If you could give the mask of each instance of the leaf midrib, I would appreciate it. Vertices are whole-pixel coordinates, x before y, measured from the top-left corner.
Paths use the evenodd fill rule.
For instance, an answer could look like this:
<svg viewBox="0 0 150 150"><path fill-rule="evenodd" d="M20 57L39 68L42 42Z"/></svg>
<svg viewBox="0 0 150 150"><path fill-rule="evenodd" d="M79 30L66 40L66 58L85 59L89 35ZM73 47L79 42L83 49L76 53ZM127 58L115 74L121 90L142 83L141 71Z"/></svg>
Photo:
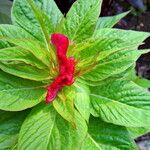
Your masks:
<svg viewBox="0 0 150 150"><path fill-rule="evenodd" d="M137 109L142 111L146 111L144 112L149 113L149 111L141 108L129 105L125 103L122 103L122 101L118 101L114 99L106 97L105 95L105 97L100 95L94 94L90 94L90 96L93 96L97 98L103 98L108 100L110 100L106 102L108 103L112 103L111 102L121 105L119 104L127 106L131 108ZM103 105L106 105L104 104L100 103Z"/></svg>
<svg viewBox="0 0 150 150"><path fill-rule="evenodd" d="M98 143L96 143L96 142L88 132L88 135L91 140L96 146L99 150L103 150L99 147Z"/></svg>

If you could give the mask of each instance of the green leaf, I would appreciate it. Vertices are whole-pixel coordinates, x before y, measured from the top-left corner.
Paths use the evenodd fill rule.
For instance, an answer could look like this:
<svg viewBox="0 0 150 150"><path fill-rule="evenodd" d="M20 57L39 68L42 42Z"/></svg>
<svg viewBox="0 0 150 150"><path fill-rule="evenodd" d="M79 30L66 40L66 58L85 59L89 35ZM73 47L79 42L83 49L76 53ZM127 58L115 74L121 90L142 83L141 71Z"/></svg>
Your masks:
<svg viewBox="0 0 150 150"><path fill-rule="evenodd" d="M89 63L89 60L95 67L88 66L89 64L86 66L85 74L82 78L90 83L88 84L95 84L91 82L96 82L101 81L110 77L112 77L122 73L126 70L128 70L135 62L141 54L141 52L140 51L136 51L137 48L142 42L145 38L149 37L150 33L140 32L139 33L134 31L129 33L125 31L116 29L101 29L103 30L99 30L99 32L95 33L94 38L86 42L86 41L83 42L77 45L76 49L81 46L83 49L81 47L77 56L78 59L82 60L81 63L79 62L78 66L82 66L82 61L86 63ZM83 45L87 45L87 47L85 46ZM85 65L84 68L82 69L85 69Z"/></svg>
<svg viewBox="0 0 150 150"><path fill-rule="evenodd" d="M90 41L85 42L85 41L81 43L76 45L76 49L75 47L72 51L78 51L75 53L75 57L80 60L77 65L79 68L79 66L81 67L87 65L91 65L92 63L95 67L99 62L100 61L104 61L102 60L107 59L113 55L116 55L118 53L123 53L124 51L135 50L137 49L137 44L130 44L119 39L115 38L109 38L104 37L97 39L95 39L95 38ZM139 53L141 54L140 51ZM89 68L91 67L86 67Z"/></svg>
<svg viewBox="0 0 150 150"><path fill-rule="evenodd" d="M96 23L97 20L100 13L101 2L103 1L99 0L94 0L90 1L82 0L77 0L72 6L66 17L64 30L64 34L66 34L70 39L71 40L77 41L81 41L84 39L91 37L95 29ZM86 2L86 6L85 4Z"/></svg>
<svg viewBox="0 0 150 150"><path fill-rule="evenodd" d="M6 48L0 49L0 62L10 62L16 64L22 63L29 64L36 67L40 69L44 69L48 67L45 65L39 60L31 53L27 50L20 47L10 47Z"/></svg>
<svg viewBox="0 0 150 150"><path fill-rule="evenodd" d="M74 106L75 92L73 87L65 87L58 96L53 102L53 105L56 110L62 117L73 125L75 125L75 120L74 120L75 118L74 110L75 112Z"/></svg>
<svg viewBox="0 0 150 150"><path fill-rule="evenodd" d="M49 66L50 62L49 55L47 55L48 52L42 47L41 43L38 42L34 40L15 39L11 38L5 38L2 40L6 40L21 47L21 49L25 49L23 51L28 53L29 54L26 59L29 59L29 55L32 55L36 58L31 61L35 64L27 64L23 62L19 61L13 61L7 60L9 61L3 61L5 60L0 61L0 68L4 71L13 75L24 78L37 81L47 80L50 79L50 73ZM7 50L9 49L7 49L5 49L5 53L2 54L2 58L3 57L6 53L7 56L9 54ZM36 62L41 63L40 64L40 68L39 68L35 67ZM46 67L42 68L44 67L41 68L41 65L42 64ZM16 57L20 57L21 60L20 54ZM12 54L12 58L14 55L14 54ZM16 53L15 53L16 56L18 54ZM28 61L24 59L26 62ZM13 49L10 48L10 49L11 50ZM11 52L11 53L13 52L12 50ZM33 62L34 60L35 62ZM38 66L39 67L39 63ZM7 57L8 59L8 56Z"/></svg>
<svg viewBox="0 0 150 150"><path fill-rule="evenodd" d="M150 86L150 80L146 79L143 78L136 75L135 67L129 72L128 73L126 77L127 79L132 81L138 85L144 88L149 88Z"/></svg>
<svg viewBox="0 0 150 150"><path fill-rule="evenodd" d="M17 144L11 149L14 150L19 150L17 148Z"/></svg>
<svg viewBox="0 0 150 150"><path fill-rule="evenodd" d="M145 127L149 126L150 122L150 111L149 113L150 105L150 93L142 88L138 86L134 83L133 82L120 79L121 80L109 81L104 81L102 85L97 87L91 88L91 101L93 108L99 117L103 119L104 121L115 124L130 127Z"/></svg>
<svg viewBox="0 0 150 150"><path fill-rule="evenodd" d="M49 52L50 46L49 42L50 43L49 35L54 32L54 28L49 19L47 15L44 14L42 10L38 7L37 6L34 2L33 0L27 0L27 1L32 9L35 16L38 21L40 26L42 30L45 41L46 47Z"/></svg>
<svg viewBox="0 0 150 150"><path fill-rule="evenodd" d="M51 22L46 14L37 6L36 6L32 0L25 0L19 1L21 0L15 0L13 4L12 13L12 19L14 23L20 26L24 29L30 33L39 40L45 43L45 47L48 49L49 49L49 45L48 36L49 35L54 32L54 28Z"/></svg>
<svg viewBox="0 0 150 150"><path fill-rule="evenodd" d="M76 55L75 56L80 60L77 65L77 67L81 73L81 75L87 73L87 76L85 74L85 79L84 76L82 78L87 80L91 80L91 79L95 80L99 79L100 75L99 78L97 75L100 73L96 73L97 71L100 72L99 67L104 65L108 67L109 67L109 63L113 63L113 71L117 71L117 67L116 65L116 70L114 70L114 65L115 61L116 61L117 64L120 63L119 61L120 60L115 60L118 55L119 59L121 55L125 58L126 56L126 52L128 56L131 50L132 52L130 59L134 59L134 61L132 61L132 63L137 59L140 54L140 52L138 55L138 52L134 51L137 47L137 44L129 44L119 39L113 38L101 37L103 38L94 38L86 43L85 41L77 45L77 46L74 50L74 51L78 51L80 52ZM96 78L91 78L91 73L92 72L98 77ZM125 66L127 67L127 65L131 64L131 61L126 64L126 62L124 68L126 70ZM105 73L100 74L103 76L102 78L106 75L106 71L104 69ZM107 75L107 79L109 75L110 77L110 70ZM91 81L89 81L88 82L91 86ZM119 68L123 67L123 66L119 65ZM137 57L135 60L135 56ZM120 62L122 63L124 63L124 62ZM110 67L112 67L111 64ZM88 76L89 75L90 73L90 76ZM114 60L113 59L114 56Z"/></svg>
<svg viewBox="0 0 150 150"><path fill-rule="evenodd" d="M16 112L12 112L0 111L0 117L1 115L0 120L0 149L2 150L6 150L11 149L16 145L18 138L19 131L24 120L28 112L29 111Z"/></svg>
<svg viewBox="0 0 150 150"><path fill-rule="evenodd" d="M133 141L130 137L130 136L127 129L124 127L119 126L111 124L106 123L101 120L97 118L91 118L90 120L89 129L89 133L90 137L95 141L93 142L97 144L96 145L100 147L99 149L106 150L133 150L137 149L134 142ZM90 150L90 144L89 146L89 150ZM99 150L97 149L99 148L95 149L93 150Z"/></svg>
<svg viewBox="0 0 150 150"><path fill-rule="evenodd" d="M76 126L75 128L72 126L67 122L53 109L52 105L48 105L42 104L35 108L34 108L23 124L20 133L19 137L18 148L19 150L34 149L51 150L49 149L56 150L74 150L79 149L80 146L86 135L87 131L87 127L85 122L80 115L76 112L75 115Z"/></svg>
<svg viewBox="0 0 150 150"><path fill-rule="evenodd" d="M55 27L57 27L59 23L60 23L62 18L63 18L63 16L61 12L57 6L54 0L36 0L35 2L48 17L51 22L54 26Z"/></svg>
<svg viewBox="0 0 150 150"><path fill-rule="evenodd" d="M105 17L100 17L97 22L96 29L97 30L103 28L111 28L117 23L130 12L125 12L123 13L122 13L118 15Z"/></svg>
<svg viewBox="0 0 150 150"><path fill-rule="evenodd" d="M80 77L79 79L81 83L86 84L84 85L95 87L100 85L104 83L103 82L108 80L108 81L112 80L116 80L121 79L121 78L126 79L126 75L127 76L129 71L135 68L135 64L134 64L131 66L130 67L119 74L114 75L109 77L106 79L100 81L96 81L86 80Z"/></svg>
<svg viewBox="0 0 150 150"><path fill-rule="evenodd" d="M146 32L129 31L125 30L115 29L102 29L98 30L94 33L92 38L90 39L85 40L80 43L76 44L73 50L71 51L77 51L75 56L81 60L84 59L88 59L94 56L99 60L100 59L102 59L116 52L120 51L127 50L135 48L135 49L140 45L141 45L144 40L150 36L150 34Z"/></svg>
<svg viewBox="0 0 150 150"><path fill-rule="evenodd" d="M43 84L39 82L34 82L30 80L27 80L19 78L16 77L5 73L1 71L0 74L0 109L4 110L13 111L18 111L26 109L34 106L41 102L45 98L46 94L46 89L45 89Z"/></svg>
<svg viewBox="0 0 150 150"><path fill-rule="evenodd" d="M15 64L13 61L13 64L10 60L10 62L8 61L4 61L6 62L0 62L0 69L7 73L11 74L12 75L16 75L14 76L20 77L26 79L35 80L33 81L38 81L49 80L51 77L49 71L50 70L47 70L39 69L31 65L28 65L24 63L19 63Z"/></svg>
<svg viewBox="0 0 150 150"><path fill-rule="evenodd" d="M128 80L132 81L138 85L144 88L149 88L150 86L150 80L144 78L140 76L137 76L136 69L135 71L135 66L133 66L133 67L127 74L125 78ZM138 51L142 54L147 54L150 50L148 49L142 49Z"/></svg>
<svg viewBox="0 0 150 150"><path fill-rule="evenodd" d="M33 36L32 36L24 30L22 28L12 25L0 25L0 39L5 37L10 38L24 38L29 39L27 38L32 39L33 39ZM10 45L8 42L4 41L0 41L0 48L9 47Z"/></svg>
<svg viewBox="0 0 150 150"><path fill-rule="evenodd" d="M142 78L137 76L133 81L134 82L138 85L144 88L150 88L150 80Z"/></svg>
<svg viewBox="0 0 150 150"><path fill-rule="evenodd" d="M1 40L5 40L22 48L30 52L31 53L38 59L42 62L48 67L50 66L50 55L48 51L44 48L43 43L39 42L35 40L29 39L24 39L20 38L22 39L10 38L4 38Z"/></svg>
<svg viewBox="0 0 150 150"><path fill-rule="evenodd" d="M147 133L150 132L150 127L144 128L145 127L141 128L143 127L139 128L130 128L132 127L128 128L127 129L129 133L132 138L133 139L134 139Z"/></svg>
<svg viewBox="0 0 150 150"><path fill-rule="evenodd" d="M74 100L75 106L78 110L84 119L88 122L90 114L90 110L91 106L90 101L90 96L89 98L90 93L89 88L87 86L80 83L75 83L74 85L76 89L76 92Z"/></svg>
<svg viewBox="0 0 150 150"><path fill-rule="evenodd" d="M116 52L99 61L95 68L94 68L89 72L82 76L81 78L85 80L95 82L102 81L111 77L114 77L124 72L132 66L141 54L136 50L132 49L128 49L130 50L124 50Z"/></svg>
<svg viewBox="0 0 150 150"><path fill-rule="evenodd" d="M102 149L98 142L93 139L89 133L86 138L82 144L80 150L102 150Z"/></svg>
<svg viewBox="0 0 150 150"><path fill-rule="evenodd" d="M150 33L146 32L142 32L130 30L113 29L106 28L105 29L101 29L96 31L93 36L96 38L106 37L109 38L115 38L119 39L128 43L128 45L131 44L137 44L137 46L141 44L142 44L143 41L150 36Z"/></svg>

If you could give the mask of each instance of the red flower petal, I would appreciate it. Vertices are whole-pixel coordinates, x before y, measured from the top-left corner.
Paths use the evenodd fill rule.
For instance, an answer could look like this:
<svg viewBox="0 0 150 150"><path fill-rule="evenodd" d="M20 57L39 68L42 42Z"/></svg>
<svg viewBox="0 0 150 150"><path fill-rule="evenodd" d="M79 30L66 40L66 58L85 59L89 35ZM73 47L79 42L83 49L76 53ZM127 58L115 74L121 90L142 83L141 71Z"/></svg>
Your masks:
<svg viewBox="0 0 150 150"><path fill-rule="evenodd" d="M55 98L56 97L58 92L65 86L68 86L73 84L74 82L74 77L75 65L76 63L74 57L67 58L67 50L69 45L69 41L67 37L61 34L52 34L51 37L51 41L53 45L54 45L56 49L57 57L59 65L59 73L58 77L55 78L51 85L48 86L47 90L46 103L52 102Z"/></svg>
<svg viewBox="0 0 150 150"><path fill-rule="evenodd" d="M46 98L46 103L48 103L52 101L53 101L53 98L54 100L58 92L59 91L63 88L62 84L62 80L61 77L57 77L50 86L48 86L47 90L48 90Z"/></svg>
<svg viewBox="0 0 150 150"><path fill-rule="evenodd" d="M66 56L67 50L69 45L69 41L67 37L61 34L55 34L57 33L51 35L51 41L52 43L55 47L56 48L58 57L59 57L63 56L61 55Z"/></svg>

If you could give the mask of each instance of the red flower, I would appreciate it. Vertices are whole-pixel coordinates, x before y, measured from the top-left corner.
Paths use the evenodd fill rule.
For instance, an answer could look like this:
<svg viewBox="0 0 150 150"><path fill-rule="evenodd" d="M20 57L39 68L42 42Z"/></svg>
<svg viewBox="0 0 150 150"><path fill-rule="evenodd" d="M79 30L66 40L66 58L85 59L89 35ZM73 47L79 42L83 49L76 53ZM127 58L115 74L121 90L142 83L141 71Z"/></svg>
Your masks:
<svg viewBox="0 0 150 150"><path fill-rule="evenodd" d="M73 57L67 58L67 50L69 45L69 41L67 37L61 34L52 34L51 37L51 41L52 43L55 47L58 61L59 67L59 74L54 80L47 88L46 104L47 103L52 102L55 98L56 97L58 92L65 86L68 86L73 84L74 82L74 78L75 64L75 59Z"/></svg>

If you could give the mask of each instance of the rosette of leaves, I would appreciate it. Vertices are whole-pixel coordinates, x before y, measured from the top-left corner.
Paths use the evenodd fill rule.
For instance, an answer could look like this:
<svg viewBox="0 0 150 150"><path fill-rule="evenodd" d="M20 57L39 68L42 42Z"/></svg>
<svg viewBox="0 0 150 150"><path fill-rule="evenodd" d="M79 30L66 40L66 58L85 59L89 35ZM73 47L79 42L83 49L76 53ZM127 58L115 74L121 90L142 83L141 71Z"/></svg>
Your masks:
<svg viewBox="0 0 150 150"><path fill-rule="evenodd" d="M131 78L129 78L129 74L134 70L135 62L142 53L146 53L148 51L138 51L137 48L150 34L145 32L127 31L116 29L112 29L113 25L126 15L126 13L107 18L99 18L100 11L102 0L78 0L72 6L69 12L64 17L53 0L15 0L12 9L12 19L13 25L0 25L0 113L1 117L0 122L0 149L27 150L108 150L117 149L124 150L130 150L137 149L133 139L149 130L150 122L150 93L140 86ZM67 56L73 56L77 61L75 70L79 73L75 77L75 82L73 85L64 87L58 94L54 101L48 105L44 102L47 91L46 87L51 83L57 74L55 67L57 68L57 62L55 49L50 42L50 35L54 33L61 33L68 37L70 42Z"/></svg>

